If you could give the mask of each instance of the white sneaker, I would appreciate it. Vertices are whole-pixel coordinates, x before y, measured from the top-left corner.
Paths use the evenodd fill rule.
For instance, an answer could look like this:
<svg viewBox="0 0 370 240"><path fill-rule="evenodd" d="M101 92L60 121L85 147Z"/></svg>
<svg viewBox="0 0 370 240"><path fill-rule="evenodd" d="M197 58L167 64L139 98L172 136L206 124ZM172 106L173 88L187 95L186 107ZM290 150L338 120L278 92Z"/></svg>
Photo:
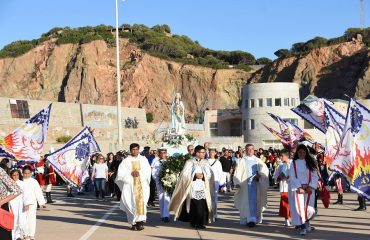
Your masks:
<svg viewBox="0 0 370 240"><path fill-rule="evenodd" d="M284 223L284 226L289 226L287 227L291 226L291 224L289 220L287 218Z"/></svg>
<svg viewBox="0 0 370 240"><path fill-rule="evenodd" d="M304 236L304 235L308 234L307 233L306 229L301 229L300 231L300 235Z"/></svg>

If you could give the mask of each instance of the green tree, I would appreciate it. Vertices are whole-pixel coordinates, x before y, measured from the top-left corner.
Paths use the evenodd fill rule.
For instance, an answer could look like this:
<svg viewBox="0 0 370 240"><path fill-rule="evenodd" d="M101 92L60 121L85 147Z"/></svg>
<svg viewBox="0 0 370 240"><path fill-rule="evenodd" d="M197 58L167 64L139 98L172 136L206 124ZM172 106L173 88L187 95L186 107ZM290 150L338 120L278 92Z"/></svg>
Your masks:
<svg viewBox="0 0 370 240"><path fill-rule="evenodd" d="M292 56L292 54L290 50L286 49L281 49L277 50L275 53L274 51L274 55L275 55L279 58L286 58Z"/></svg>
<svg viewBox="0 0 370 240"><path fill-rule="evenodd" d="M260 65L264 65L272 62L272 60L266 57L260 57L262 58L258 58L256 61L256 64Z"/></svg>

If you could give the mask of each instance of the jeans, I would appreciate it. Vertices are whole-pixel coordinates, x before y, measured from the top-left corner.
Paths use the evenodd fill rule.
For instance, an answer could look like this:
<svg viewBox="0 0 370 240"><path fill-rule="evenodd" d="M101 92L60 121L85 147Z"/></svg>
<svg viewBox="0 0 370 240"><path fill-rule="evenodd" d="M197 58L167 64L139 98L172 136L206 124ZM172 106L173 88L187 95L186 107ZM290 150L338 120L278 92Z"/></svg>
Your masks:
<svg viewBox="0 0 370 240"><path fill-rule="evenodd" d="M224 192L225 192L227 191L225 190L230 191L231 185L230 173L228 172L223 172L225 181L225 184L223 188Z"/></svg>
<svg viewBox="0 0 370 240"><path fill-rule="evenodd" d="M100 192L103 199L105 198L105 194L106 180L105 178L97 178L94 180L95 186L96 197L99 198L99 197Z"/></svg>

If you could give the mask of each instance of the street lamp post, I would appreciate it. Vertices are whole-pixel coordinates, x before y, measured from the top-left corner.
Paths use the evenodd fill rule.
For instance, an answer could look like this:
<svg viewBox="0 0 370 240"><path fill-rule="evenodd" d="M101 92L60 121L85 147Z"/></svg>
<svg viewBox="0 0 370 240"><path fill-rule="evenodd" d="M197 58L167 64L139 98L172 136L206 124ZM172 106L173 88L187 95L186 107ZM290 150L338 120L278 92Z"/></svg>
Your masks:
<svg viewBox="0 0 370 240"><path fill-rule="evenodd" d="M118 134L118 147L121 147L122 143L122 128L121 109L121 97L120 78L120 64L119 49L120 51L119 44L119 40L118 21L118 0L116 0L116 61L117 81L117 114Z"/></svg>

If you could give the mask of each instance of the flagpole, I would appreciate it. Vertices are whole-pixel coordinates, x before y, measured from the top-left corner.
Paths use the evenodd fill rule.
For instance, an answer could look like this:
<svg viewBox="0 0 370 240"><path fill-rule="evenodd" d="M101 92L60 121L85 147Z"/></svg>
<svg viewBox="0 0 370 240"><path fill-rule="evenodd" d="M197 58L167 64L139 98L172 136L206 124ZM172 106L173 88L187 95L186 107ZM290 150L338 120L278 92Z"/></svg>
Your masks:
<svg viewBox="0 0 370 240"><path fill-rule="evenodd" d="M118 21L118 0L116 0L116 68L117 74L116 72L117 78L117 114L118 134L118 147L121 147L122 143L122 128L121 109L121 98L120 79L120 64L119 49L120 51L119 44L119 40Z"/></svg>

